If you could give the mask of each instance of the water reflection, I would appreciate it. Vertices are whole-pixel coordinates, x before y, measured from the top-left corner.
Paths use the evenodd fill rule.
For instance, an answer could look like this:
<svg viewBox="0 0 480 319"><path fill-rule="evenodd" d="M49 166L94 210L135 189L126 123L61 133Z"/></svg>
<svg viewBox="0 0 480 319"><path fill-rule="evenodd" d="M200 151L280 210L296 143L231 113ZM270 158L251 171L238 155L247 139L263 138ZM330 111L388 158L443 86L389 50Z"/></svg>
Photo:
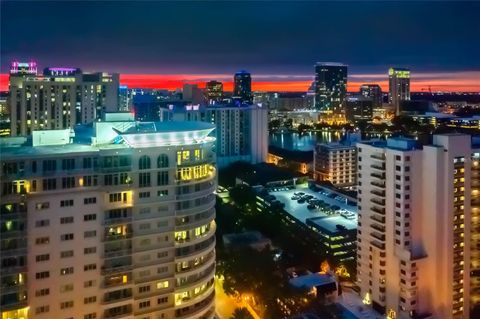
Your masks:
<svg viewBox="0 0 480 319"><path fill-rule="evenodd" d="M306 151L313 150L316 143L323 143L336 142L342 139L345 135L345 133L338 131L321 131L319 132L310 132L302 134L291 132L277 132L269 134L269 145L271 145L289 150L295 150ZM365 134L362 139L385 139L392 135L388 133L383 133L379 134Z"/></svg>
<svg viewBox="0 0 480 319"><path fill-rule="evenodd" d="M315 143L323 143L334 142L339 140L343 137L344 133L337 131L332 132L330 131L322 131L320 132L310 132L302 134L291 132L280 132L270 133L269 138L269 144L278 147L290 150L297 150L306 151L313 150Z"/></svg>

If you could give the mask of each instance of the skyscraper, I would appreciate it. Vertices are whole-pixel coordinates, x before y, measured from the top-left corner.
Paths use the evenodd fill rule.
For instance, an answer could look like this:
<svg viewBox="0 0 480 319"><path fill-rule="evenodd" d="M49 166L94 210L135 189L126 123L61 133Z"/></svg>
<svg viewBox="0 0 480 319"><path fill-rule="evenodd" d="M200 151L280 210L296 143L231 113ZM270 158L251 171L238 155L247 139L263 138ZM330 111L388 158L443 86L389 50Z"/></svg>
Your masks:
<svg viewBox="0 0 480 319"><path fill-rule="evenodd" d="M268 107L259 105L248 105L238 106L234 104L219 104L212 106L186 105L174 105L168 108L161 108L161 117L163 121L201 121L210 123L216 126L215 132L216 140L216 161L218 168L223 168L237 161L245 161L254 164L265 162L267 158L268 150Z"/></svg>
<svg viewBox="0 0 480 319"><path fill-rule="evenodd" d="M315 64L315 108L327 114L341 114L344 112L347 81L347 65L339 63L333 63L329 62L323 63L319 62Z"/></svg>
<svg viewBox="0 0 480 319"><path fill-rule="evenodd" d="M132 102L131 90L129 90L127 86L121 85L123 86L119 86L119 106L118 110L121 111L130 111L132 107Z"/></svg>
<svg viewBox="0 0 480 319"><path fill-rule="evenodd" d="M252 103L253 99L251 87L251 74L246 71L241 71L237 72L234 76L234 85L233 98L243 103Z"/></svg>
<svg viewBox="0 0 480 319"><path fill-rule="evenodd" d="M379 141L357 143L358 165L358 202L359 212L357 277L364 303L371 303L374 309L393 318L441 318L468 319L470 306L480 301L478 273L480 263L480 242L478 232L480 213L479 197L480 171L480 149L473 148L470 136L459 134L434 135L432 145L419 146L415 140L397 138Z"/></svg>
<svg viewBox="0 0 480 319"><path fill-rule="evenodd" d="M368 98L372 100L372 107L375 109L380 108L382 107L383 99L381 87L377 84L362 84L360 87L360 93L363 97Z"/></svg>
<svg viewBox="0 0 480 319"><path fill-rule="evenodd" d="M206 97L208 104L213 104L221 102L223 97L223 86L222 82L214 81L210 81L206 83Z"/></svg>
<svg viewBox="0 0 480 319"><path fill-rule="evenodd" d="M183 100L187 101L193 104L204 104L205 100L205 98L204 94L197 84L184 84L183 87Z"/></svg>
<svg viewBox="0 0 480 319"><path fill-rule="evenodd" d="M23 67L26 63L13 62L10 79L10 94L9 103L11 110L11 136L28 135L34 130L71 128L80 123L84 124L93 122L105 112L118 110L119 88L119 74L93 73L83 73L79 68L45 68L43 75L36 75L36 63L34 68L30 66L28 70Z"/></svg>
<svg viewBox="0 0 480 319"><path fill-rule="evenodd" d="M175 318L214 318L215 226L215 203L216 175L214 145L215 138L208 136L215 127L207 123L161 123L135 122L131 113L108 114L101 122L95 122L93 127L77 127L73 139L69 130L35 131L31 140L18 138L6 145L7 140L2 140L2 195L0 200L1 244L1 318L27 318L31 319L42 318Z"/></svg>
<svg viewBox="0 0 480 319"><path fill-rule="evenodd" d="M389 101L391 105L395 107L395 112L398 116L400 113L401 102L410 100L410 70L403 68L389 68Z"/></svg>

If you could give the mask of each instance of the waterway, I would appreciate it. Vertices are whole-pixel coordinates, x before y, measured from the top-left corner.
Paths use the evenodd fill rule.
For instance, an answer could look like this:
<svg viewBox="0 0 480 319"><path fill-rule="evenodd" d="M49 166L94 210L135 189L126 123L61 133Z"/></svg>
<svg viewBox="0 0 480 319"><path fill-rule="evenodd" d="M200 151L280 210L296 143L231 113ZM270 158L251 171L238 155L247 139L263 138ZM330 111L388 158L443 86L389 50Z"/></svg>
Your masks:
<svg viewBox="0 0 480 319"><path fill-rule="evenodd" d="M324 143L335 142L339 140L343 137L344 133L340 131L320 131L316 132L310 132L301 134L294 132L278 132L270 133L269 138L269 145L275 146L281 148L289 150L293 150L308 151L313 150L314 146L318 143Z"/></svg>
<svg viewBox="0 0 480 319"><path fill-rule="evenodd" d="M345 132L341 131L319 131L300 134L296 132L288 131L283 132L274 132L269 134L269 145L270 145L289 150L312 151L317 143L324 143L337 142L345 136ZM391 136L391 133L362 134L362 140L377 139L385 139Z"/></svg>

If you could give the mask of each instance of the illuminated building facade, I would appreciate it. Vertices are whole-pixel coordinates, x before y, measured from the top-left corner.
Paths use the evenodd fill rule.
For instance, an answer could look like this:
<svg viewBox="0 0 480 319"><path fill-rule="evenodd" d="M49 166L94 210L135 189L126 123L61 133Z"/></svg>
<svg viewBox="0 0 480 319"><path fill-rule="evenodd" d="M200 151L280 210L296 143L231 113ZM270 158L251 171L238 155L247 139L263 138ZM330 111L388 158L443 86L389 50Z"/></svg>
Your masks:
<svg viewBox="0 0 480 319"><path fill-rule="evenodd" d="M216 137L217 166L221 168L225 167L236 161L244 161L254 164L265 162L267 158L268 150L268 109L264 106L243 104L240 106L235 106L231 104L218 104L206 107L198 105L194 105L174 106L160 109L161 117L164 121L200 121L214 124L216 128L214 133Z"/></svg>
<svg viewBox="0 0 480 319"><path fill-rule="evenodd" d="M373 116L373 101L371 98L367 98L363 96L358 96L354 97L348 97L346 100L345 113L345 117L348 123L356 123L360 121L371 121Z"/></svg>
<svg viewBox="0 0 480 319"><path fill-rule="evenodd" d="M362 84L360 87L360 94L364 97L372 100L373 108L381 108L383 103L383 99L381 87L377 84Z"/></svg>
<svg viewBox="0 0 480 319"><path fill-rule="evenodd" d="M347 82L347 65L339 63L319 63L321 62L315 64L315 108L322 111L327 115L332 114L341 114L344 112Z"/></svg>
<svg viewBox="0 0 480 319"><path fill-rule="evenodd" d="M216 175L214 145L215 138L208 136L215 127L207 123L142 123L133 121L130 115L124 113L110 116L92 127L77 127L73 137L70 130L35 131L31 139L21 138L2 138L1 257L2 261L1 282L2 319L11 319L30 318L180 318L199 319L214 318L215 226L215 201Z"/></svg>
<svg viewBox="0 0 480 319"><path fill-rule="evenodd" d="M357 159L356 154L356 149L355 145L338 143L329 143L327 144L317 144L314 150L314 179L317 181L328 181L337 187L351 187L356 185L357 175L357 168L356 163Z"/></svg>
<svg viewBox="0 0 480 319"><path fill-rule="evenodd" d="M394 106L396 111L395 114L398 115L400 114L400 110L401 102L410 100L410 70L403 68L390 68L388 72L389 74L389 103Z"/></svg>
<svg viewBox="0 0 480 319"><path fill-rule="evenodd" d="M441 318L468 319L470 307L479 303L480 282L477 274L480 266L478 226L480 218L479 173L480 149L472 147L471 136L459 134L434 135L432 144L421 147L414 140L397 138L379 141L357 143L358 155L358 192L359 226L357 249L357 276L362 298L367 296L375 310L395 318Z"/></svg>
<svg viewBox="0 0 480 319"><path fill-rule="evenodd" d="M251 74L246 71L242 71L237 72L234 76L234 82L233 99L239 101L243 103L251 104L253 100L251 85Z"/></svg>
<svg viewBox="0 0 480 319"><path fill-rule="evenodd" d="M11 110L11 136L30 135L33 130L56 129L62 129L71 128L77 124L83 124L90 123L101 116L103 112L118 110L119 74L93 73L84 73L78 68L45 68L43 75L36 74L36 65L22 68L23 63L13 62L10 75L10 92L9 103Z"/></svg>
<svg viewBox="0 0 480 319"><path fill-rule="evenodd" d="M215 104L221 102L223 98L223 83L218 81L210 81L206 83L206 96L208 104Z"/></svg>
<svg viewBox="0 0 480 319"><path fill-rule="evenodd" d="M183 91L183 100L188 102L192 104L204 104L205 100L205 97L203 91L195 84L185 84L184 83L182 93Z"/></svg>
<svg viewBox="0 0 480 319"><path fill-rule="evenodd" d="M202 117L205 122L210 122L216 126L216 143L217 163L219 167L223 168L236 161L245 161L254 164L265 162L267 158L268 150L268 109L255 105L248 106L234 107L229 106L211 107L206 108Z"/></svg>
<svg viewBox="0 0 480 319"><path fill-rule="evenodd" d="M121 85L123 86L119 86L119 102L118 100L119 106L118 111L129 111L131 110L133 105L132 106L133 99L131 93L132 91L127 88L129 87Z"/></svg>

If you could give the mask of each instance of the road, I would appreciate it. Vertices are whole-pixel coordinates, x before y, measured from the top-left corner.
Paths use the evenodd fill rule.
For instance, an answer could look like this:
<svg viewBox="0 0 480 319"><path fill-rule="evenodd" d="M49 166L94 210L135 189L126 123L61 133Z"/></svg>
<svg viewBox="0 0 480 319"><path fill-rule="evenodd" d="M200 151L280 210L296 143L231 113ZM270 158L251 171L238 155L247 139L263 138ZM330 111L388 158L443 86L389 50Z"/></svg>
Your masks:
<svg viewBox="0 0 480 319"><path fill-rule="evenodd" d="M223 289L223 278L218 278L220 277L215 276L215 293L216 311L216 315L218 319L229 319L232 315L236 308L240 308L244 307L248 309L251 315L256 319L261 319L248 304L242 301L238 302L237 299L227 295Z"/></svg>

